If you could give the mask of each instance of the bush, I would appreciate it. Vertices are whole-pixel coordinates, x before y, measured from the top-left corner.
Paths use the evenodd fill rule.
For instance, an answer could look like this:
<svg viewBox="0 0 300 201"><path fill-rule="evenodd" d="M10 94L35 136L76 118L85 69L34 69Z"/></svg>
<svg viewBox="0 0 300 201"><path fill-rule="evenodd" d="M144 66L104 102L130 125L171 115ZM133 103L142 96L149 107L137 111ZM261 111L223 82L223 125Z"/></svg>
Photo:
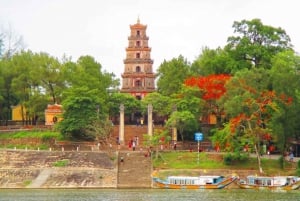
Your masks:
<svg viewBox="0 0 300 201"><path fill-rule="evenodd" d="M233 161L233 157L231 153L227 153L226 155L225 153L223 160L224 160L224 164L227 165L231 165Z"/></svg>
<svg viewBox="0 0 300 201"><path fill-rule="evenodd" d="M224 164L227 165L231 165L236 162L244 162L248 160L249 158L248 154L243 154L245 153L241 154L240 152L236 152L234 153L229 153L225 154L223 160L224 160Z"/></svg>
<svg viewBox="0 0 300 201"><path fill-rule="evenodd" d="M279 166L281 169L284 169L284 157L282 156L280 156L278 160Z"/></svg>

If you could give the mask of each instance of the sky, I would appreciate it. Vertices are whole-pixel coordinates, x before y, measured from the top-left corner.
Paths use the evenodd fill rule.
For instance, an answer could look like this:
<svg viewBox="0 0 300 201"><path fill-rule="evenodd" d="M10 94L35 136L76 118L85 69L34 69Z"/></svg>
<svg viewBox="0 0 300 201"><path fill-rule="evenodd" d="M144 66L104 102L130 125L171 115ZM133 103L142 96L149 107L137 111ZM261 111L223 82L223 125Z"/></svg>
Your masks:
<svg viewBox="0 0 300 201"><path fill-rule="evenodd" d="M123 61L126 56L125 49L128 45L128 37L130 33L130 25L136 24L138 17L141 24L147 25L148 45L152 48L151 57L154 61L153 68L154 74L164 60L168 61L181 55L192 63L201 53L204 46L213 49L225 46L228 37L234 35L232 26L234 21L249 20L259 18L263 24L283 28L290 37L296 51L300 53L300 29L299 25L300 13L297 0L0 0L0 30L11 29L15 33L22 36L25 44L25 48L35 52L45 52L60 59L65 55L76 61L80 56L89 55L95 58L102 66L103 70L114 73L119 79L124 71Z"/></svg>

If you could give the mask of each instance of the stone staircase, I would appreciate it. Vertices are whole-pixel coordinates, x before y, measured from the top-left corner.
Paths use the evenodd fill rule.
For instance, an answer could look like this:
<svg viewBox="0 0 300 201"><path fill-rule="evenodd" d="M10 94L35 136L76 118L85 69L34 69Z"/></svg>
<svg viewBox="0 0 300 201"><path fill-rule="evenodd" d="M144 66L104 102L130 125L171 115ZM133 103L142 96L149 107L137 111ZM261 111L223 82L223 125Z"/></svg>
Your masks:
<svg viewBox="0 0 300 201"><path fill-rule="evenodd" d="M151 158L146 156L144 152L138 151L120 151L118 157L118 179L117 188L150 188L152 183L151 177L152 169Z"/></svg>
<svg viewBox="0 0 300 201"><path fill-rule="evenodd" d="M137 136L139 139L139 145L140 147L143 146L143 140L144 142L143 135L146 134L147 134L148 130L147 125L142 126L130 125L125 125L124 128L124 144L123 148L128 148L128 143ZM120 126L116 125L113 130L112 137L114 142L111 143L114 145L116 145L115 139L119 136L119 127ZM162 129L162 127L160 126L155 126L155 128L153 130L154 133L156 129Z"/></svg>

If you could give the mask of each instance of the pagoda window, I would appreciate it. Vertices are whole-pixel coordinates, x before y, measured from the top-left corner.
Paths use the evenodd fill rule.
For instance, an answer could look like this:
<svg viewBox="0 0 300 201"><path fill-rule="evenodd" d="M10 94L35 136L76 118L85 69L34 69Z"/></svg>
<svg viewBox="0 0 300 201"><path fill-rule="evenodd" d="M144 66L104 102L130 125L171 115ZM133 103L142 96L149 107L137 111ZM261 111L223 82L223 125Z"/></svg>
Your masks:
<svg viewBox="0 0 300 201"><path fill-rule="evenodd" d="M136 46L139 47L140 47L140 41L136 41Z"/></svg>
<svg viewBox="0 0 300 201"><path fill-rule="evenodd" d="M140 36L140 32L141 31L137 30L137 36Z"/></svg>
<svg viewBox="0 0 300 201"><path fill-rule="evenodd" d="M140 53L136 53L136 58L140 58Z"/></svg>
<svg viewBox="0 0 300 201"><path fill-rule="evenodd" d="M137 87L140 87L141 85L141 81L139 80L138 79L135 83L136 88Z"/></svg>
<svg viewBox="0 0 300 201"><path fill-rule="evenodd" d="M141 67L139 66L136 67L136 72L141 72Z"/></svg>

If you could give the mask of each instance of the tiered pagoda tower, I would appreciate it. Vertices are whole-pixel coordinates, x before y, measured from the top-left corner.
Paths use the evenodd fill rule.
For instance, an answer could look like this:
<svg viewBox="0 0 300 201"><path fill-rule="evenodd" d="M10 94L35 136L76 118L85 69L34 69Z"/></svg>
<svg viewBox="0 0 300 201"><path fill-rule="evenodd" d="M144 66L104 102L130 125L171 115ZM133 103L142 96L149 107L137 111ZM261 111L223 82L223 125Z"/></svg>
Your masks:
<svg viewBox="0 0 300 201"><path fill-rule="evenodd" d="M122 76L122 84L121 93L128 93L132 95L138 99L143 99L147 94L155 91L155 75L152 68L153 62L150 56L151 52L151 48L148 46L148 42L149 38L146 34L147 25L140 24L140 20L138 19L136 24L130 25L131 33L128 39L129 43L126 49L126 59L124 59L124 73L120 76Z"/></svg>

